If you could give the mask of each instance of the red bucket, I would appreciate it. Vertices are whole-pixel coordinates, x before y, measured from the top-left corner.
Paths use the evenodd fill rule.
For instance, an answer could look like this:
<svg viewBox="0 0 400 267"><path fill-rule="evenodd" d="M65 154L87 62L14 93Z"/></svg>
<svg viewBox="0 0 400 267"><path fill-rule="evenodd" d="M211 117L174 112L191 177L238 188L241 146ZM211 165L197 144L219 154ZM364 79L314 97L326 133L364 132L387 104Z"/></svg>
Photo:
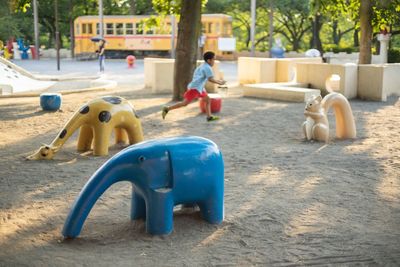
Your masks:
<svg viewBox="0 0 400 267"><path fill-rule="evenodd" d="M222 99L220 95L218 94L208 94L209 98L210 98L211 104L210 109L211 107L211 113L216 113L220 112L222 105ZM202 97L199 102L199 104L201 112L206 113L206 103L204 99Z"/></svg>

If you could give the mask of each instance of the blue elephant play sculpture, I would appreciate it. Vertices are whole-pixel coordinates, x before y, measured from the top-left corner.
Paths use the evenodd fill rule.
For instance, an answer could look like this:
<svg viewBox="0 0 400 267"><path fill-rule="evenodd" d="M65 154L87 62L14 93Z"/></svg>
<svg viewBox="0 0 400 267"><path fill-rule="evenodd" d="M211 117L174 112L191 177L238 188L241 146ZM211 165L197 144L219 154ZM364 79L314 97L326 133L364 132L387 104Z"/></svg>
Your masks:
<svg viewBox="0 0 400 267"><path fill-rule="evenodd" d="M90 211L103 192L116 182L127 181L132 182L132 195L131 220L142 218L146 220L146 231L151 234L159 235L172 233L173 227L173 209L175 205L181 204L188 205L197 204L204 219L210 223L217 224L223 222L224 212L223 198L224 194L224 165L222 155L216 144L207 139L193 136L179 137L159 139L146 141L130 146L114 156L96 171L83 188L75 202L66 220L62 233L65 238L74 238L78 236Z"/></svg>

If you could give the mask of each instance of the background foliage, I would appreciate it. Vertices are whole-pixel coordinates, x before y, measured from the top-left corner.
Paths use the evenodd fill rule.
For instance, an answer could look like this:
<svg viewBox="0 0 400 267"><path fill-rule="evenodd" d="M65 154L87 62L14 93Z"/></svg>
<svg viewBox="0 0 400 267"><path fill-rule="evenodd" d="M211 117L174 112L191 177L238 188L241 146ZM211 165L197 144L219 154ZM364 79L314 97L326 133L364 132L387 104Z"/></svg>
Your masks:
<svg viewBox="0 0 400 267"><path fill-rule="evenodd" d="M361 0L257 0L256 43L256 51L268 51L269 25L268 14L272 3L274 18L274 38L280 38L287 51L295 50L301 52L313 47L317 47L318 41L322 43L322 51L347 52L357 51L359 46L359 15L358 10ZM33 43L33 20L31 0L0 0L0 40L5 41L11 37L24 38L26 42ZM203 13L222 13L231 15L233 19L233 29L234 35L237 39L237 47L238 51L250 49L250 1L232 0L203 0ZM103 0L104 10L104 15L143 14L165 14L178 13L181 0ZM400 0L371 0L373 4L373 18L372 22L374 35L373 51L378 51L379 47L375 37L384 27L392 33L391 47L393 51L400 46ZM82 15L98 15L98 0L58 0L59 24L63 47L70 48L70 25L75 18ZM55 33L54 0L38 0L39 6L40 39L41 45L48 47L53 47ZM152 20L151 23L159 23L160 19ZM396 55L397 51L388 54Z"/></svg>

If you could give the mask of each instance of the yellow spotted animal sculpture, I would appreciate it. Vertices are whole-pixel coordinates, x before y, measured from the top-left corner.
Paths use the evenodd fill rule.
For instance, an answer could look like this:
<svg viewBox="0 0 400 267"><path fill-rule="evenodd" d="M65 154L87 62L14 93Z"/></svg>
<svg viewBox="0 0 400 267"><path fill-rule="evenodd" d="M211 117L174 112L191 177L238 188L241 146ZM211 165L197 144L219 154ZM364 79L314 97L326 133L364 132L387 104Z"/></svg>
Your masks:
<svg viewBox="0 0 400 267"><path fill-rule="evenodd" d="M307 140L314 140L328 142L329 140L329 124L327 114L330 108L333 107L336 120L336 138L343 139L356 138L356 129L351 107L347 99L342 94L336 93L330 93L323 98L319 96L307 101L304 113L306 120L302 125L304 134Z"/></svg>
<svg viewBox="0 0 400 267"><path fill-rule="evenodd" d="M103 156L108 155L109 142L113 129L116 143L134 144L143 141L143 134L140 120L134 108L126 99L115 96L106 96L95 99L89 102L78 110L67 123L50 145L44 145L32 155L26 158L31 160L52 159L57 152L75 131L80 128L77 146L77 150L81 152L90 151L93 142L93 155L98 156Z"/></svg>

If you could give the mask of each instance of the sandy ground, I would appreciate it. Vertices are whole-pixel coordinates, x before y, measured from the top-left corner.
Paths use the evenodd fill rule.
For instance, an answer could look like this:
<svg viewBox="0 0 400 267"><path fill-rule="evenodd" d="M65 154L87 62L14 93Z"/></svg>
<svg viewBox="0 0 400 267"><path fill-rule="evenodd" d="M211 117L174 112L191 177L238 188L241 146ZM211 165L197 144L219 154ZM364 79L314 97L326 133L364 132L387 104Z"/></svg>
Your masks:
<svg viewBox="0 0 400 267"><path fill-rule="evenodd" d="M120 88L110 92L89 92L64 96L62 111L53 113L41 111L38 97L0 99L0 266L200 266L282 266L313 265L400 266L400 100L392 97L387 103L351 101L359 135L356 140L344 141L334 140L334 116L330 115L332 141L328 144L304 142L301 130L304 104L242 98L240 90L234 89L224 98L220 121L207 124L196 103L184 109L171 112L163 122L160 115L160 107L171 99L166 95L148 95L144 90L134 91ZM61 230L72 203L90 176L106 161L122 148L113 145L109 157L97 157L79 154L75 151L77 135L71 137L52 161L25 161L24 157L44 143L50 143L75 110L92 98L108 94L119 95L131 101L141 117L145 139L149 139L181 135L196 135L208 138L218 144L223 153L225 162L225 219L222 225L211 225L201 220L198 210L186 209L175 212L173 234L166 236L153 236L146 234L143 221L130 221L130 183L118 183L105 193L92 210L78 239L67 241L62 240Z"/></svg>

